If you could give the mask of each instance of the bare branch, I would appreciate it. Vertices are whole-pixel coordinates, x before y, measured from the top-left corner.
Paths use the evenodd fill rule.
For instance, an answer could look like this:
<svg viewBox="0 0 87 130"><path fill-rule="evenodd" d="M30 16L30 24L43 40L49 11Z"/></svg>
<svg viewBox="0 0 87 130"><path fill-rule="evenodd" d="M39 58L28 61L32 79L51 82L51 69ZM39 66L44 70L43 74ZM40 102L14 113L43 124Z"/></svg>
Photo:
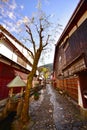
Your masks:
<svg viewBox="0 0 87 130"><path fill-rule="evenodd" d="M35 24L34 24L38 33L39 35L39 30L37 25Z"/></svg>
<svg viewBox="0 0 87 130"><path fill-rule="evenodd" d="M28 52L30 56L34 59L34 56L31 50L28 49L29 52Z"/></svg>
<svg viewBox="0 0 87 130"><path fill-rule="evenodd" d="M40 46L38 47L42 48L42 42L43 38L42 34L43 30L42 23L41 24L42 19L40 19L40 29L39 34L40 42Z"/></svg>
<svg viewBox="0 0 87 130"><path fill-rule="evenodd" d="M43 46L43 48L47 46L49 42L48 43L50 35L48 35L46 42Z"/></svg>
<svg viewBox="0 0 87 130"><path fill-rule="evenodd" d="M32 43L31 39L27 38L23 38L23 39L25 42L28 41L31 43Z"/></svg>
<svg viewBox="0 0 87 130"><path fill-rule="evenodd" d="M33 44L34 54L36 53L36 49L35 42L33 38L32 32L29 26L27 24L26 26L27 30L26 30L29 35L31 39L31 43Z"/></svg>

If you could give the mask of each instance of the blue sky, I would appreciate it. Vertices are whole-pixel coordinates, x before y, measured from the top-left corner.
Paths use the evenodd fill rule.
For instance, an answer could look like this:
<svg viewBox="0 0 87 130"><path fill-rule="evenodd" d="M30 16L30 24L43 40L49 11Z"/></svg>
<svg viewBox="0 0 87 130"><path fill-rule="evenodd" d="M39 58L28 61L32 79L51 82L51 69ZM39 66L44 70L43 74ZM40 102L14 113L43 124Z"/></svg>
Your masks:
<svg viewBox="0 0 87 130"><path fill-rule="evenodd" d="M53 14L55 17L52 19L59 20L59 22L63 23L61 24L65 26L67 22L72 14L77 5L79 1L80 0L41 0L42 4L42 8L46 13L47 14ZM20 13L27 16L31 16L33 12L35 12L37 9L37 1L39 0L15 0L17 5L19 6L23 6L23 9L21 9Z"/></svg>
<svg viewBox="0 0 87 130"><path fill-rule="evenodd" d="M1 24L5 27L6 27L8 31L14 35L20 40L21 39L20 32L19 34L20 29L18 28L23 22L24 21L28 20L28 17L31 17L33 13L37 11L37 4L39 0L0 0L0 24ZM54 16L51 19L53 23L59 22L63 27L62 28L64 29L66 25L74 11L76 7L79 2L79 0L41 0L42 5L41 6L43 11L48 15ZM53 62L53 57L54 49L52 55L49 59L48 63ZM57 39L58 41L59 36L55 38ZM5 2L2 2L3 1ZM7 1L9 2L6 2Z"/></svg>

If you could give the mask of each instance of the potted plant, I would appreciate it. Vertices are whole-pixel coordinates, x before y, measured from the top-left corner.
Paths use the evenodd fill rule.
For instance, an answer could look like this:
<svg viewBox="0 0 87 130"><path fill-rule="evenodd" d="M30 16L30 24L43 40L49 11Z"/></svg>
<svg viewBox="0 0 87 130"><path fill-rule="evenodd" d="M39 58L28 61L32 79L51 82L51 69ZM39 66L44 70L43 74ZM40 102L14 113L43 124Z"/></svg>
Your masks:
<svg viewBox="0 0 87 130"><path fill-rule="evenodd" d="M39 94L40 93L36 92L34 94L34 99L37 100L39 99Z"/></svg>

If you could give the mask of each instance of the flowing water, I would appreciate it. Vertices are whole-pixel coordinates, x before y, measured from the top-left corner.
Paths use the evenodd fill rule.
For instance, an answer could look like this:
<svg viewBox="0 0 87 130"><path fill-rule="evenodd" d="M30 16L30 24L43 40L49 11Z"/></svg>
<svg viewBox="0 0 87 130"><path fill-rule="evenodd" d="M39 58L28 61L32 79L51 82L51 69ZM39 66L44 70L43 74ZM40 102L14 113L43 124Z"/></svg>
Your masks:
<svg viewBox="0 0 87 130"><path fill-rule="evenodd" d="M53 110L53 118L56 126L57 124L58 126L58 120L62 121L59 119L63 118L63 109L61 105L61 104L58 103L56 97L55 93L52 91L54 91L50 85L48 85L47 87L47 91L49 95L50 93L50 100L53 105L54 109ZM58 113L58 111L59 111L59 112ZM62 116L61 117L61 115L62 115Z"/></svg>

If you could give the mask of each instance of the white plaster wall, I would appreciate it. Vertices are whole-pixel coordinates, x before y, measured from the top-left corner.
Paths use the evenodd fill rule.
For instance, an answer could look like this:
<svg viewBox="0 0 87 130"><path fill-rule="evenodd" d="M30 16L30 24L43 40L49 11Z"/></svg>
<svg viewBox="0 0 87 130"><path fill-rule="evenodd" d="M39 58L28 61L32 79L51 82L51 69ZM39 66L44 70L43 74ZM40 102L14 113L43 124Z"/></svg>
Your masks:
<svg viewBox="0 0 87 130"><path fill-rule="evenodd" d="M0 53L10 59L16 62L17 64L17 54L14 53L12 48L5 43L7 42L1 41L0 44Z"/></svg>
<svg viewBox="0 0 87 130"><path fill-rule="evenodd" d="M10 37L4 33L4 34L12 43L24 56L32 63L33 63L33 61L29 54L28 50L23 46L16 42Z"/></svg>
<svg viewBox="0 0 87 130"><path fill-rule="evenodd" d="M5 56L12 60L13 54L13 53L12 49L8 46L7 46L5 42L1 42L3 43L0 43L0 53Z"/></svg>
<svg viewBox="0 0 87 130"><path fill-rule="evenodd" d="M27 64L27 69L31 71L32 68Z"/></svg>
<svg viewBox="0 0 87 130"><path fill-rule="evenodd" d="M0 45L0 53L10 59L17 63L17 56L16 52L13 51L13 48L12 48L6 43L5 42L3 39L2 41L0 41L1 42ZM27 50L26 48L23 44L23 46L21 45L9 36L3 32L4 34L15 47L28 59L28 62L29 60L32 64L33 62L33 61L29 54L28 48ZM31 68L29 64L28 63L26 69L31 70Z"/></svg>
<svg viewBox="0 0 87 130"><path fill-rule="evenodd" d="M14 60L17 64L17 56L14 52L13 54L13 62Z"/></svg>

